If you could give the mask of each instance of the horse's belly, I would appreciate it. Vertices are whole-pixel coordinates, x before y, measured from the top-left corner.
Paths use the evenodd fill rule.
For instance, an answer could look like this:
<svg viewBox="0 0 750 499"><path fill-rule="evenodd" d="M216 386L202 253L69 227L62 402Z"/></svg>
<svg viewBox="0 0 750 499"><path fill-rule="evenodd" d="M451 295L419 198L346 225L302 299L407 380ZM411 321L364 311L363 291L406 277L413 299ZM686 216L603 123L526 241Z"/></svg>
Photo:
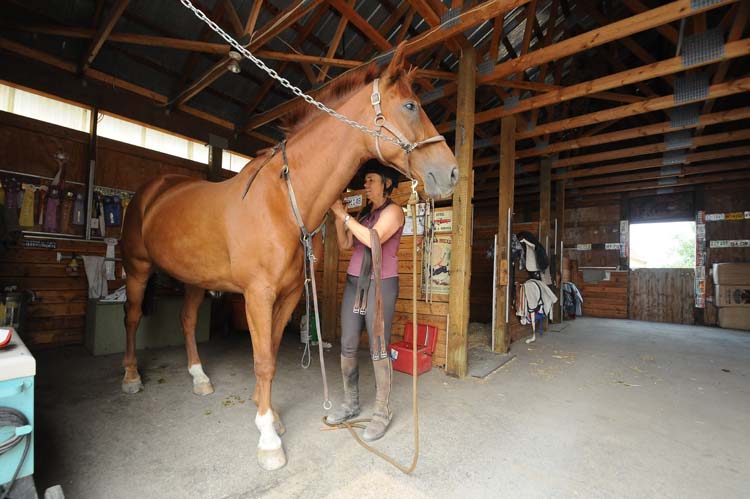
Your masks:
<svg viewBox="0 0 750 499"><path fill-rule="evenodd" d="M201 217L195 218L188 212L178 217L160 216L147 221L144 228L144 243L151 258L158 267L180 281L209 289L218 289L230 291L239 291L231 279L230 260L225 246L223 236L214 223L210 224L201 223Z"/></svg>

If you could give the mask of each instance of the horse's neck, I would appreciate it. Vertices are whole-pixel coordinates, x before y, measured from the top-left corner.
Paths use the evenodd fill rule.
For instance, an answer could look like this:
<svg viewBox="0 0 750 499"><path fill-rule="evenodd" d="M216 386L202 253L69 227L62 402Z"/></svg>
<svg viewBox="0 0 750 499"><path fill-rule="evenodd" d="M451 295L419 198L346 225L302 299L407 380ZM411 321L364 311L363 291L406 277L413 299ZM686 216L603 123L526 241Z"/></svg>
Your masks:
<svg viewBox="0 0 750 499"><path fill-rule="evenodd" d="M301 134L290 139L287 149L291 178L298 205L307 230L313 230L321 223L326 212L347 186L361 165L373 156L368 149L365 137L361 132L334 120L334 118L327 117L315 121Z"/></svg>

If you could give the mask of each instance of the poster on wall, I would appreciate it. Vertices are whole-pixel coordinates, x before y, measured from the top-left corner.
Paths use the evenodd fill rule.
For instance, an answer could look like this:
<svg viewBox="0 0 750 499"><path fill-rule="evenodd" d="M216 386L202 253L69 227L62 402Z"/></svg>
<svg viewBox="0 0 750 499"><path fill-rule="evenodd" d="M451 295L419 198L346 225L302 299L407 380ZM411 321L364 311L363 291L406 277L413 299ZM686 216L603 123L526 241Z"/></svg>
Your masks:
<svg viewBox="0 0 750 499"><path fill-rule="evenodd" d="M450 291L450 272L451 244L452 236L448 234L441 234L435 236L432 248L430 263L431 272L429 281L427 283L428 289L422 291L425 293L440 294L447 295Z"/></svg>
<svg viewBox="0 0 750 499"><path fill-rule="evenodd" d="M434 232L439 233L452 232L452 207L445 207L443 208L436 208L434 212L433 221Z"/></svg>

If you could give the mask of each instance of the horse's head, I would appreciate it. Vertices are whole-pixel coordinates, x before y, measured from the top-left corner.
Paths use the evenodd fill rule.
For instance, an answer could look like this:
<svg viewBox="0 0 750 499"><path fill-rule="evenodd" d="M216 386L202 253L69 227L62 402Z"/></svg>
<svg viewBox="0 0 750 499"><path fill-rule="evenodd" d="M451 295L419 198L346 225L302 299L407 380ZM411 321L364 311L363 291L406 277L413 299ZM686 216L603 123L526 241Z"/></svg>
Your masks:
<svg viewBox="0 0 750 499"><path fill-rule="evenodd" d="M372 85L371 101L376 115L375 125L383 135L399 142L399 144L381 139L372 141L374 156L404 173L421 181L427 194L431 197L440 199L448 197L452 194L458 179L457 161L453 153L426 114L412 88L413 72L405 68L404 42L397 47L388 66Z"/></svg>

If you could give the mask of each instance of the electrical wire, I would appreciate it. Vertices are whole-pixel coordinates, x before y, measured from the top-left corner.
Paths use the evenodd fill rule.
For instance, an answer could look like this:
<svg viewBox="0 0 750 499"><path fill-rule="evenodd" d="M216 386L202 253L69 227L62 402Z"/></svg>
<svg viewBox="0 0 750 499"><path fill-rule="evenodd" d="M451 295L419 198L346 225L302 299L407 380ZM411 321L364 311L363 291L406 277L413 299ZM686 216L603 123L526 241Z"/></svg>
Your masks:
<svg viewBox="0 0 750 499"><path fill-rule="evenodd" d="M21 441L25 439L25 447L14 474L8 486L4 491L0 487L1 499L6 499L13 487L22 466L26 459L30 445L31 433L19 435L14 432L13 436L0 443L0 456L9 452L17 446ZM15 408L7 407L0 407L0 427L12 427L19 428L30 424L26 416Z"/></svg>

